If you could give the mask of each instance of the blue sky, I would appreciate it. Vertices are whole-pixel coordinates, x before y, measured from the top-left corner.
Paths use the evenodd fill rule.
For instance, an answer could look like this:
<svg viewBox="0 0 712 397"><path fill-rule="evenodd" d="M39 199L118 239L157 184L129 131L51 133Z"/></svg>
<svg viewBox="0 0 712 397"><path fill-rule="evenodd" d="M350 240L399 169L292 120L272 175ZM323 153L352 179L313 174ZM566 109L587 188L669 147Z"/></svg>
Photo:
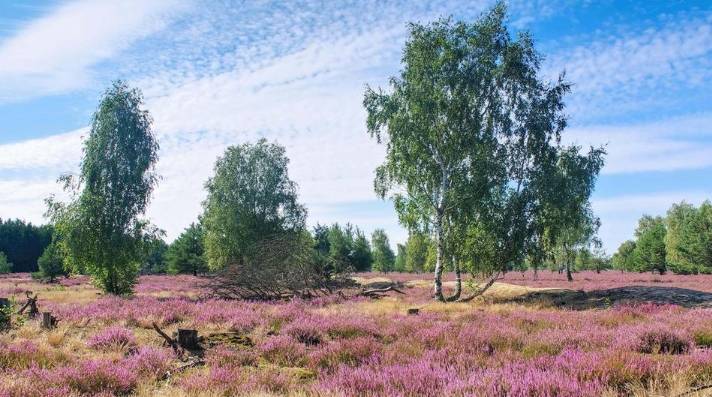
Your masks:
<svg viewBox="0 0 712 397"><path fill-rule="evenodd" d="M378 200L372 190L373 170L383 159L383 150L365 134L365 114L361 105L365 84L385 87L388 77L397 73L408 21L426 22L443 15L471 21L492 3L487 1L308 1L295 2L143 0L107 1L4 1L0 5L0 217L43 222L44 197L61 192L54 179L61 173L76 172L81 154L81 140L102 91L118 77L143 90L162 147L157 171L163 176L147 215L172 238L197 217L204 196L203 183L210 176L214 160L229 145L265 137L285 145L291 160L290 175L299 183L301 199L310 210L309 224L351 221L368 231L383 226L396 242L406 238L389 203ZM571 123L564 140L581 144L608 144L609 155L593 198L594 209L603 222L600 234L609 253L631 235L641 214L663 214L671 203L685 200L697 204L712 196L712 5L708 1L514 1L509 3L511 30L530 30L546 58L541 72L551 79L564 69L574 86L566 104Z"/></svg>

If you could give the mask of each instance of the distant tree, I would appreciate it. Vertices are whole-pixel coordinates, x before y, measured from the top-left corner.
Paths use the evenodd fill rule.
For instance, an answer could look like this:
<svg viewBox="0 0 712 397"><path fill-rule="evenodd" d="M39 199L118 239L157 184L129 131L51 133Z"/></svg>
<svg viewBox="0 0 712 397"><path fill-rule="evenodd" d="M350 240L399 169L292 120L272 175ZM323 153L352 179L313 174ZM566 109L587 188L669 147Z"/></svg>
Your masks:
<svg viewBox="0 0 712 397"><path fill-rule="evenodd" d="M383 229L376 229L372 234L371 245L372 243L373 257L373 270L386 273L395 270L395 255L390 246L390 243L388 237Z"/></svg>
<svg viewBox="0 0 712 397"><path fill-rule="evenodd" d="M64 258L57 242L52 242L45 250L38 260L39 275L50 282L54 282L57 277L62 275L66 275L67 273L64 266Z"/></svg>
<svg viewBox="0 0 712 397"><path fill-rule="evenodd" d="M324 225L317 224L313 230L314 245L314 249L320 254L325 257L328 257L330 251L329 232L329 227Z"/></svg>
<svg viewBox="0 0 712 397"><path fill-rule="evenodd" d="M363 232L359 228L348 223L343 226L336 223L323 232L329 244L322 243L323 249L328 245L329 252L328 256L332 262L341 264L349 268L353 271L370 271L373 260L373 256L370 243Z"/></svg>
<svg viewBox="0 0 712 397"><path fill-rule="evenodd" d="M431 243L431 239L424 233L410 233L407 242L406 240L405 249L405 269L407 272L422 273L428 266L428 253L432 244Z"/></svg>
<svg viewBox="0 0 712 397"><path fill-rule="evenodd" d="M13 263L15 272L34 272L38 270L37 265L37 261L52 239L52 227L48 225L36 226L18 219L14 220L7 219L5 220L0 219L0 250L6 254L9 262Z"/></svg>
<svg viewBox="0 0 712 397"><path fill-rule="evenodd" d="M196 276L200 273L205 273L208 269L204 251L204 232L200 223L191 223L175 241L169 246L166 256L166 260L168 267L168 272L172 274L185 273Z"/></svg>
<svg viewBox="0 0 712 397"><path fill-rule="evenodd" d="M671 271L679 274L712 273L712 204L707 200L698 209L690 204L683 202L673 205L668 211L666 219L666 234L665 238L666 260Z"/></svg>
<svg viewBox="0 0 712 397"><path fill-rule="evenodd" d="M167 272L166 254L168 250L168 246L164 239L166 233L162 230L154 229L144 237L143 248L144 252L140 270L141 274L163 274Z"/></svg>
<svg viewBox="0 0 712 397"><path fill-rule="evenodd" d="M620 245L616 253L613 255L611 260L613 268L623 271L635 271L635 260L634 254L636 245L635 241L627 240Z"/></svg>
<svg viewBox="0 0 712 397"><path fill-rule="evenodd" d="M406 249L405 245L401 244L397 244L397 252L394 263L394 271L399 272L406 272Z"/></svg>
<svg viewBox="0 0 712 397"><path fill-rule="evenodd" d="M356 228L353 239L353 243L350 260L355 270L360 272L371 271L373 260L373 256L370 243L365 234L360 229Z"/></svg>
<svg viewBox="0 0 712 397"><path fill-rule="evenodd" d="M48 215L52 221L59 236L60 245L74 271L85 271L91 274L96 284L107 293L116 294L130 293L136 280L143 252L142 245L149 223L138 218L145 212L157 180L154 170L158 155L158 144L151 128L152 121L148 112L143 109L143 99L139 90L130 88L123 82L117 81L105 92L97 109L93 116L91 128L85 141L80 174L78 180L68 175L59 179L64 182L65 189L73 195L69 204L57 202L52 197L48 199Z"/></svg>
<svg viewBox="0 0 712 397"><path fill-rule="evenodd" d="M555 171L547 181L551 194L546 200L547 206L541 215L540 225L542 233L541 246L543 256L548 249L558 263L563 264L568 281L573 281L571 271L578 253L591 247L598 242L596 235L600 226L600 221L593 213L590 202L590 197L594 189L596 179L603 165L603 157L604 153L602 149L592 150L586 155L580 155L580 147L572 146L559 152Z"/></svg>
<svg viewBox="0 0 712 397"><path fill-rule="evenodd" d="M8 263L7 256L3 253L5 252L0 252L0 274L2 274L11 273L13 269L13 264L9 262Z"/></svg>
<svg viewBox="0 0 712 397"><path fill-rule="evenodd" d="M282 233L300 233L304 228L306 209L297 202L297 185L289 179L287 167L288 163L284 147L277 144L270 144L264 138L255 143L228 147L224 155L217 160L215 167L215 174L206 184L208 195L203 204L205 211L203 221L205 236L205 251L209 267L214 270L220 269L232 263L242 263L263 240L275 238Z"/></svg>
<svg viewBox="0 0 712 397"><path fill-rule="evenodd" d="M386 145L386 160L376 171L375 188L378 195L392 198L401 223L411 231L432 234L435 243L434 297L440 301L460 299L462 267L474 275L490 278L483 289L464 299L471 299L492 284L500 274L538 249L548 202L554 199L551 175L555 173L561 150L560 135L566 125L563 109L563 96L571 87L561 78L552 84L537 77L542 57L535 51L531 37L525 32L512 39L505 25L506 12L503 3L498 4L472 24L442 19L428 25L411 24L403 55L403 69L399 76L390 79L391 93L367 88L364 101L368 133ZM448 262L456 274L456 292L446 299L442 291L442 274ZM483 238L484 242L476 242L474 235ZM484 253L473 249L485 247Z"/></svg>
<svg viewBox="0 0 712 397"><path fill-rule="evenodd" d="M611 269L611 261L600 248L600 242L597 241L593 249L586 247L579 250L576 255L574 269L578 271L585 270L592 270L600 273L601 271Z"/></svg>
<svg viewBox="0 0 712 397"><path fill-rule="evenodd" d="M662 276L667 270L665 239L666 231L665 222L662 217L655 217L645 215L639 221L635 234L637 238L636 245L633 255L634 269L640 272L651 271L658 271Z"/></svg>
<svg viewBox="0 0 712 397"><path fill-rule="evenodd" d="M343 229L337 222L330 227L328 228L327 237L329 249L329 257L335 261L348 264L355 269L351 260L353 249L353 226L347 223Z"/></svg>

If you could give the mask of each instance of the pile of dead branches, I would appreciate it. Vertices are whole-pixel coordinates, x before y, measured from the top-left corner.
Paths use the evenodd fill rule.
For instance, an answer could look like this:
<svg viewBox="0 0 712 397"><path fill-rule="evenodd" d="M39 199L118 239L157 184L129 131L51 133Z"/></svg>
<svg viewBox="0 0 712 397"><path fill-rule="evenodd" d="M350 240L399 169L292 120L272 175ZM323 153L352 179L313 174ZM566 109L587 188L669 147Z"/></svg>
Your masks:
<svg viewBox="0 0 712 397"><path fill-rule="evenodd" d="M326 295L353 284L348 271L315 252L310 241L302 236L284 235L268 239L255 246L253 254L232 264L212 275L206 285L212 296L227 299L266 300L288 299L293 297L310 298Z"/></svg>

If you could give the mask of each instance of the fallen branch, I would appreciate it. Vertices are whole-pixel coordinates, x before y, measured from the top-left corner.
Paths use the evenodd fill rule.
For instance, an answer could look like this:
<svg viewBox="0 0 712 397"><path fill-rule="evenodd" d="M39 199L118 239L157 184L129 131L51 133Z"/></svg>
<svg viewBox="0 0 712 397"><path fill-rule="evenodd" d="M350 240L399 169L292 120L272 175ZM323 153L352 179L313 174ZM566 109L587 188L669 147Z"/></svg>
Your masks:
<svg viewBox="0 0 712 397"><path fill-rule="evenodd" d="M26 291L27 300L25 304L18 310L17 314L22 314L29 307L28 317L35 317L39 312L37 305L37 300L38 298L36 294L33 298L31 291Z"/></svg>
<svg viewBox="0 0 712 397"><path fill-rule="evenodd" d="M178 343L172 338L162 331L154 321L152 325L155 331L165 340L167 344L173 348L174 352L178 355L180 355L180 349Z"/></svg>
<svg viewBox="0 0 712 397"><path fill-rule="evenodd" d="M385 288L381 288L371 289L363 291L358 295L362 296L373 297L377 297L388 292L393 291L401 294L405 294L404 292L392 285Z"/></svg>

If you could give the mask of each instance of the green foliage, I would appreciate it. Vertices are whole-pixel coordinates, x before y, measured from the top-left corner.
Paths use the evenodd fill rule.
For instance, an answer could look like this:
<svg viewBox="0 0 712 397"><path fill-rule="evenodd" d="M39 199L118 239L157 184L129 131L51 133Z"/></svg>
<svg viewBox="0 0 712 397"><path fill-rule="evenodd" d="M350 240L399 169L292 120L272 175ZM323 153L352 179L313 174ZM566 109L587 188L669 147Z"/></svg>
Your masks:
<svg viewBox="0 0 712 397"><path fill-rule="evenodd" d="M152 231L144 236L143 247L143 256L140 270L141 274L163 274L167 272L166 254L168 250L168 246L164 240L165 233L163 230L153 229Z"/></svg>
<svg viewBox="0 0 712 397"><path fill-rule="evenodd" d="M67 274L64 267L64 258L58 243L53 241L45 250L42 255L38 260L39 274L40 277L49 281L53 282L58 276Z"/></svg>
<svg viewBox="0 0 712 397"><path fill-rule="evenodd" d="M37 270L37 261L45 249L50 243L52 239L52 227L47 225L41 226L36 226L18 219L13 221L9 219L5 220L0 219L0 251L5 253L9 262L13 263L15 272L32 272Z"/></svg>
<svg viewBox="0 0 712 397"><path fill-rule="evenodd" d="M539 223L542 234L542 238L539 251L533 250L533 257L548 255L565 268L568 280L572 281L571 271L574 267L578 255L595 245L600 246L600 241L595 237L600 226L600 221L593 213L590 202L590 197L594 189L596 179L603 165L604 149L593 149L586 155L580 154L580 148L573 146L559 152L555 171L547 182L550 195L546 198L544 211L540 214L541 218Z"/></svg>
<svg viewBox="0 0 712 397"><path fill-rule="evenodd" d="M656 271L663 275L667 269L665 242L666 229L663 217L653 217L646 215L639 220L639 224L635 232L637 238L635 249L633 252L633 260L634 270L641 272L650 271Z"/></svg>
<svg viewBox="0 0 712 397"><path fill-rule="evenodd" d="M329 233L330 229L328 226L317 224L313 230L314 248L319 254L323 256L328 257L330 250Z"/></svg>
<svg viewBox="0 0 712 397"><path fill-rule="evenodd" d="M433 263L428 261L430 252L432 251L431 247L433 246L432 241L429 236L423 233L419 233L415 232L410 234L405 245L405 271L410 272L420 273L426 270L433 268Z"/></svg>
<svg viewBox="0 0 712 397"><path fill-rule="evenodd" d="M392 249L391 249L388 237L383 229L377 229L372 233L372 237L371 241L373 250L373 263L372 267L374 271L387 272L394 271L395 263L395 255Z"/></svg>
<svg viewBox="0 0 712 397"><path fill-rule="evenodd" d="M674 272L680 274L712 273L712 203L706 201L698 208L685 202L674 204L668 211L666 219L667 232L665 237L666 257L669 269Z"/></svg>
<svg viewBox="0 0 712 397"><path fill-rule="evenodd" d="M347 223L344 227L340 226L337 222L330 227L326 233L326 237L328 241L328 246L329 258L336 263L340 263L349 268L355 271L367 271L371 270L373 259L370 244L365 235L359 228Z"/></svg>
<svg viewBox="0 0 712 397"><path fill-rule="evenodd" d="M623 271L634 271L635 267L635 263L634 254L636 245L635 241L627 240L620 245L616 253L613 255L611 260L613 268Z"/></svg>
<svg viewBox="0 0 712 397"><path fill-rule="evenodd" d="M397 252L394 263L394 272L406 272L406 249L405 245L401 244L397 244Z"/></svg>
<svg viewBox="0 0 712 397"><path fill-rule="evenodd" d="M13 269L13 264L8 261L7 257L4 252L0 252L0 274L2 274L11 273Z"/></svg>
<svg viewBox="0 0 712 397"><path fill-rule="evenodd" d="M574 268L576 271L589 270L595 271L599 273L604 270L607 270L612 268L611 260L599 249L581 248L583 249L578 250L574 263Z"/></svg>
<svg viewBox="0 0 712 397"><path fill-rule="evenodd" d="M207 272L208 268L204 253L204 231L201 223L192 223L171 245L166 255L166 259L168 266L168 272L172 274L185 273L196 275Z"/></svg>
<svg viewBox="0 0 712 397"><path fill-rule="evenodd" d="M65 183L65 189L73 195L68 205L48 198L48 215L55 225L62 251L67 257L67 261L73 272L86 272L92 275L94 282L107 293L116 294L130 293L136 280L143 254L143 243L148 233L148 223L138 218L145 212L157 180L154 170L157 159L158 144L151 129L152 118L143 108L143 97L137 89L131 89L123 82L117 81L105 92L92 120L91 129L84 143L84 151L79 178L64 176L59 179Z"/></svg>
<svg viewBox="0 0 712 397"><path fill-rule="evenodd" d="M232 263L241 263L260 242L284 233L298 232L304 228L306 209L297 202L297 186L288 177L288 161L284 147L261 139L255 144L245 144L228 147L224 155L217 160L215 167L215 175L205 184L209 195L203 204L205 211L203 221L205 236L205 252L209 267L214 270L220 269Z"/></svg>
<svg viewBox="0 0 712 397"><path fill-rule="evenodd" d="M562 78L552 84L538 79L541 57L535 50L530 35L523 33L513 40L504 23L506 16L504 4L500 3L472 24L442 19L428 25L411 24L403 55L403 68L399 76L390 79L390 93L367 88L364 103L367 113L367 128L370 135L386 145L386 160L376 171L375 188L379 196L392 198L400 220L411 232L432 233L435 246L435 296L442 301L441 274L448 260L452 260L454 270L463 265L472 273L490 275L507 269L512 263L521 262L532 251L541 249L539 243L552 201L557 199L554 189L569 180L567 175L556 179L558 162L572 150L559 146L560 135L566 124L563 108L563 97L570 87ZM481 245L470 238L471 245L462 241L467 234L482 236L488 249L484 254L495 261L486 261L475 248ZM578 167L584 162L578 160L601 157L603 150L597 148L587 155L574 154L571 164ZM596 167L590 166L581 171L597 174Z"/></svg>

